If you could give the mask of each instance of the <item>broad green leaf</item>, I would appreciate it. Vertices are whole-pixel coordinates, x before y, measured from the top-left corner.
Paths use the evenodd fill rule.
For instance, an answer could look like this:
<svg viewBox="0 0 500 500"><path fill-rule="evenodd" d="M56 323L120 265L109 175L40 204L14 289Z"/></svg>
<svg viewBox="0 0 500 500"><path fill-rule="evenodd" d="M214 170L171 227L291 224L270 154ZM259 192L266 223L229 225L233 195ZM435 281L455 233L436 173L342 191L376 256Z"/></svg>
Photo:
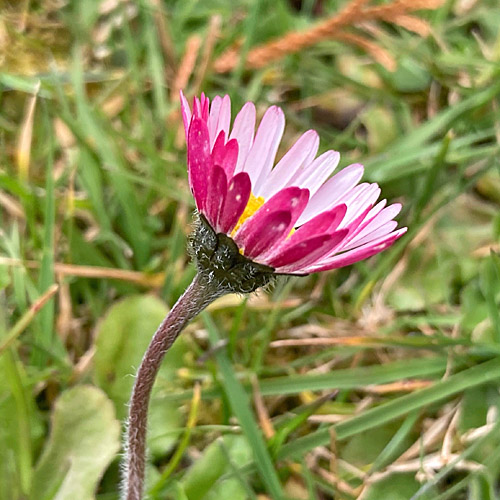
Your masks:
<svg viewBox="0 0 500 500"><path fill-rule="evenodd" d="M239 479L229 478L217 483L211 492L207 494L204 500L248 500L248 493L242 485L238 480Z"/></svg>
<svg viewBox="0 0 500 500"><path fill-rule="evenodd" d="M351 437L342 448L342 459L360 468L372 463L382 451L394 435L397 427L401 422L392 422L378 427L376 432L369 430L358 433Z"/></svg>
<svg viewBox="0 0 500 500"><path fill-rule="evenodd" d="M397 126L394 119L394 114L385 107L379 106L373 106L363 112L361 117L361 121L367 130L367 142L372 153L380 152L397 137Z"/></svg>
<svg viewBox="0 0 500 500"><path fill-rule="evenodd" d="M466 391L465 390L462 400L462 404L459 421L459 428L462 433L468 430L486 425L487 421L487 414L489 406L488 396L489 388L487 387L477 387Z"/></svg>
<svg viewBox="0 0 500 500"><path fill-rule="evenodd" d="M120 424L116 417L112 403L102 391L92 386L78 386L64 392L56 402L52 418L50 437L34 472L30 500L90 500L94 498L94 494L100 479L120 448Z"/></svg>
<svg viewBox="0 0 500 500"><path fill-rule="evenodd" d="M184 476L181 482L184 492L189 500L216 499L230 498L226 496L206 495L210 492L215 491L220 491L220 487L216 485L221 476L230 471L229 460L236 464L247 463L252 456L251 449L244 437L240 436L227 435L208 446L201 457L197 459ZM221 485L226 484L226 480L224 480ZM235 500L240 496L234 496Z"/></svg>
<svg viewBox="0 0 500 500"><path fill-rule="evenodd" d="M386 476L369 486L363 496L363 500L378 500L382 499L387 500L408 500L419 490L420 484L415 478L415 473L394 473ZM435 497L435 493L430 493L419 496L419 500L431 500Z"/></svg>
<svg viewBox="0 0 500 500"><path fill-rule="evenodd" d="M428 70L414 58L408 57L404 57L399 61L397 69L391 76L391 82L397 90L404 92L415 92L424 90L431 84L431 76Z"/></svg>

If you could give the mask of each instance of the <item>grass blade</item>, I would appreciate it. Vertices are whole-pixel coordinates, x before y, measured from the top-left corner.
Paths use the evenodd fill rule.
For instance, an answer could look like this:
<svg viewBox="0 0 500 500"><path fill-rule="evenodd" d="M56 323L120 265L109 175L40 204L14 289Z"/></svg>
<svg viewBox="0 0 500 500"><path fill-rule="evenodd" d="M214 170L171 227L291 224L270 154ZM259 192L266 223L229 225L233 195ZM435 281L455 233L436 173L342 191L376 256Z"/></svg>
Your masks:
<svg viewBox="0 0 500 500"><path fill-rule="evenodd" d="M500 361L497 357L456 374L430 387L411 394L406 395L369 410L346 421L335 425L334 429L338 440L342 440L400 417L410 412L454 395L466 389L495 380L500 378ZM325 427L303 438L299 438L294 442L284 446L278 455L281 459L300 456L318 446L328 445L330 438L330 427Z"/></svg>
<svg viewBox="0 0 500 500"><path fill-rule="evenodd" d="M276 500L284 498L279 479L277 475L267 447L252 413L247 394L245 390L236 377L225 350L220 350L215 353L216 360L222 376L221 380L226 394L232 408L253 451L255 459L256 467L272 498ZM208 332L211 345L214 346L219 342L220 338L216 327L208 313L203 313L203 319Z"/></svg>

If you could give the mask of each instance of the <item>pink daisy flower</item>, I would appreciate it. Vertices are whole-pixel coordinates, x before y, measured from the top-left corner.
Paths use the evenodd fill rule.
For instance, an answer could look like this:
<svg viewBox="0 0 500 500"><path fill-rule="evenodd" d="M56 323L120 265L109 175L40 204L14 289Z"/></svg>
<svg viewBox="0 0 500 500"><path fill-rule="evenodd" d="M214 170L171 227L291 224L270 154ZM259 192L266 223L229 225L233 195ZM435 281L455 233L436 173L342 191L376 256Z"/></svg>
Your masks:
<svg viewBox="0 0 500 500"><path fill-rule="evenodd" d="M246 103L236 116L231 127L231 104L229 96L216 96L211 103L205 95L194 99L192 111L181 91L181 104L187 144L189 182L199 213L203 215L215 232L225 234L233 239L242 255L255 262L273 268L275 273L302 275L346 266L379 253L391 245L406 232L407 228L397 229L397 222L393 220L402 207L399 203L386 206L386 200L377 202L381 190L376 183L359 183L363 174L363 165L353 164L330 177L339 163L340 153L330 150L316 157L319 144L318 134L313 130L306 131L274 166L275 158L284 130L285 118L282 110L274 105L268 108L255 132L256 112L253 102Z"/></svg>

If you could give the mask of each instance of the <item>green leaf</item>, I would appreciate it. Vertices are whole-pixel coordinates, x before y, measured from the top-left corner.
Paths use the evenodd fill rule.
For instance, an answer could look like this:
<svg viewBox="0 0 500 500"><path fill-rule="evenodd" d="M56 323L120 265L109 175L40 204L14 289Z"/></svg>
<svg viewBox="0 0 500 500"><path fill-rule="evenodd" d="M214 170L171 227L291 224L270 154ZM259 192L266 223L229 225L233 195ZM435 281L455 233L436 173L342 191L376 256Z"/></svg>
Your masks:
<svg viewBox="0 0 500 500"><path fill-rule="evenodd" d="M98 327L97 332L95 362L95 376L97 384L108 394L115 404L118 417L122 420L126 418L128 401L133 387L135 373L147 348L152 336L168 311L164 303L155 297L148 295L128 297L112 306ZM153 456L164 454L175 443L176 433L172 431L182 426L182 417L178 405L159 396L160 392L168 392L172 387L172 381L176 372L183 364L185 345L181 336L167 353L160 369L151 401L148 438L148 447Z"/></svg>
<svg viewBox="0 0 500 500"><path fill-rule="evenodd" d="M90 386L78 386L64 392L57 401L53 412L51 434L34 473L30 499L35 500L93 500L96 488L104 472L120 448L120 425L116 417L112 403L101 390Z"/></svg>
<svg viewBox="0 0 500 500"><path fill-rule="evenodd" d="M437 154L441 145L424 146L434 136L439 135L450 129L455 122L466 114L490 102L500 92L500 84L488 86L483 90L472 93L454 106L445 108L423 124L408 133L402 135L391 147L386 149L384 153L365 161L365 168L370 174L370 180L377 182L387 181L401 175L405 176L411 174L411 168L405 168L417 163L417 158L422 158L422 154L433 157ZM450 149L466 146L468 137L453 140Z"/></svg>
<svg viewBox="0 0 500 500"><path fill-rule="evenodd" d="M416 92L426 90L431 82L431 76L428 70L421 64L411 57L404 57L398 62L398 66L395 72L391 76L392 83L396 89L402 92Z"/></svg>
<svg viewBox="0 0 500 500"><path fill-rule="evenodd" d="M55 188L53 175L54 151L54 144L51 131L47 139L50 146L45 175L46 175L46 180L45 184L46 194L44 214L44 239L39 281L39 287L40 295L46 292L54 282L54 250L55 216ZM59 338L54 334L54 303L51 299L48 304L41 310L35 322L34 341L39 349L33 350L32 355L33 363L40 368L44 367L47 362L47 351L54 350L61 356L65 355L65 350ZM48 122L48 118L45 113L45 122Z"/></svg>
<svg viewBox="0 0 500 500"><path fill-rule="evenodd" d="M184 476L180 484L181 484L186 495L189 500L202 500L215 486L220 477L230 470L228 460L235 462L236 464L245 463L249 461L251 457L251 450L245 438L241 436L227 435L211 444L206 448L202 456L198 459L194 463ZM223 480L221 484L225 484L227 480ZM211 495L210 498L216 498ZM219 499L224 497L218 496Z"/></svg>
<svg viewBox="0 0 500 500"><path fill-rule="evenodd" d="M9 275L8 270L6 266L0 266L0 290L4 290L11 282L11 279Z"/></svg>
<svg viewBox="0 0 500 500"><path fill-rule="evenodd" d="M220 482L221 483L216 484L212 491L207 495L205 500L248 500L248 493L238 480L233 478L229 478Z"/></svg>
<svg viewBox="0 0 500 500"><path fill-rule="evenodd" d="M385 465L390 464L392 460L396 459L403 451L409 447L411 443L410 434L419 416L419 411L415 410L406 417L402 424L393 435L391 439L373 462L371 466L371 472L372 472L382 469Z"/></svg>
<svg viewBox="0 0 500 500"><path fill-rule="evenodd" d="M371 106L362 113L360 120L366 128L367 132L367 143L371 152L378 152L382 151L393 141L397 138L397 130L393 112L386 107L382 106Z"/></svg>
<svg viewBox="0 0 500 500"><path fill-rule="evenodd" d="M485 297L489 312L490 318L493 328L493 338L496 343L500 343L500 315L498 309L497 298L500 293L500 271L497 262L498 257L493 252L489 259L484 263L482 273L482 290Z"/></svg>
<svg viewBox="0 0 500 500"><path fill-rule="evenodd" d="M377 457L389 443L395 432L396 422L391 422L378 427L376 432L369 430L357 433L346 442L342 449L342 459L346 460L347 462L360 468L365 467L374 462Z"/></svg>
<svg viewBox="0 0 500 500"><path fill-rule="evenodd" d="M369 486L367 491L363 494L363 500L379 500L383 498L385 500L408 500L418 491L420 484L415 478L415 473L394 473L384 477L378 481ZM434 494L426 494L419 496L419 500L430 500L436 497Z"/></svg>
<svg viewBox="0 0 500 500"><path fill-rule="evenodd" d="M498 358L495 358L458 373L427 388L395 399L366 411L334 426L338 440L343 440L365 430L372 429L427 405L437 402L472 387L500 379L500 364ZM300 456L317 446L326 445L330 439L330 427L325 427L284 446L280 451L279 458L284 458Z"/></svg>
<svg viewBox="0 0 500 500"><path fill-rule="evenodd" d="M441 376L446 368L447 358L439 356L411 359L388 363L384 365L375 365L353 368L340 369L329 373L308 375L296 374L269 378L260 380L259 385L262 396L296 394L305 391L312 391L342 389L351 389L372 384L381 384L403 379L417 377L430 377ZM192 398L192 389L178 393L166 394L165 398L171 401L183 401ZM202 399L220 398L220 391L216 387L203 390ZM407 340L417 346L420 339L415 338Z"/></svg>
<svg viewBox="0 0 500 500"><path fill-rule="evenodd" d="M26 495L30 488L32 477L32 464L33 446L35 438L39 438L42 431L42 426L32 398L31 393L23 367L13 349L9 349L0 355L0 500L9 500L19 498Z"/></svg>
<svg viewBox="0 0 500 500"><path fill-rule="evenodd" d="M265 379L259 384L262 395L290 394L306 391L341 389L349 389L374 384L386 383L412 377L425 377L442 373L446 365L446 358L435 356L424 359L410 359L403 361L397 361L383 365L376 365L364 367L344 369L317 375L295 375Z"/></svg>

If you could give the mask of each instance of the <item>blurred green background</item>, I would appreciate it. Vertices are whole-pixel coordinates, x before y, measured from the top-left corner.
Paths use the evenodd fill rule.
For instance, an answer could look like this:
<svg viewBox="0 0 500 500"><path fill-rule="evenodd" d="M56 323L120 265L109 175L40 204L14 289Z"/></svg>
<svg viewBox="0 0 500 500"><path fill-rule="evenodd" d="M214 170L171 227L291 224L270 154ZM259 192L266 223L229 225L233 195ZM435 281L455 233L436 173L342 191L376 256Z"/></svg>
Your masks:
<svg viewBox="0 0 500 500"><path fill-rule="evenodd" d="M499 249L500 9L497 0L420 1L415 12L410 1L278 0L164 0L22 0L1 1L0 16L0 500L110 500L118 498L122 430L134 373L155 328L195 274L185 250L194 206L187 185L184 141L177 96L180 87L190 96L205 90L208 96L229 93L235 111L247 100L255 101L260 116L271 103L283 107L288 122L279 156L306 130L313 127L321 134L321 150L338 149L342 166L361 161L366 167L365 179L381 183L384 198L405 204L399 221L411 229L393 248L374 258L343 270L279 281L271 290L249 297L225 296L189 326L163 364L151 405L148 468L150 498L191 500L286 499L406 500L415 499L490 500L500 498L500 430L498 425L500 365L500 266ZM318 37L314 26L345 11L346 5L358 12ZM268 60L252 50L275 39L285 41L285 51ZM312 34L304 47L286 37L293 31ZM222 66L229 49L235 56L230 68Z"/></svg>

